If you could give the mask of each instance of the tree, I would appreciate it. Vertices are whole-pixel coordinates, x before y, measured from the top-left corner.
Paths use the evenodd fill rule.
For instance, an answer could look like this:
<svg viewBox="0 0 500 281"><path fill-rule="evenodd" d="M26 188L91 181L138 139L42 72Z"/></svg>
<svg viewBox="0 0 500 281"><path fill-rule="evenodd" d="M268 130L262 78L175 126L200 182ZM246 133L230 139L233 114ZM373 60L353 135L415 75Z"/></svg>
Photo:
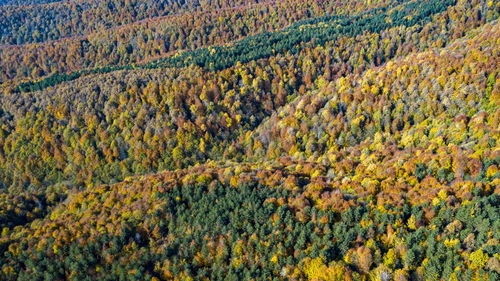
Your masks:
<svg viewBox="0 0 500 281"><path fill-rule="evenodd" d="M370 249L364 246L362 246L356 249L356 263L358 267L361 271L362 272L366 274L370 271L370 268L373 262L371 251Z"/></svg>

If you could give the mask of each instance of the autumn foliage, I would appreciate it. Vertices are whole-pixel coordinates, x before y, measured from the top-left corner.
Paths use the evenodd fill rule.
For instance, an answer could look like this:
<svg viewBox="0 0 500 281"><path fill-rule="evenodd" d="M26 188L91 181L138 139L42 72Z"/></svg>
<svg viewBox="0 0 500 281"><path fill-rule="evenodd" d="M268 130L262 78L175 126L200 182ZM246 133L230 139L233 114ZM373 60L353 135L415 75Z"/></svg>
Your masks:
<svg viewBox="0 0 500 281"><path fill-rule="evenodd" d="M500 196L500 30L498 1L316 1L70 1L10 0L0 6L0 141L0 280L497 280L500 276Z"/></svg>

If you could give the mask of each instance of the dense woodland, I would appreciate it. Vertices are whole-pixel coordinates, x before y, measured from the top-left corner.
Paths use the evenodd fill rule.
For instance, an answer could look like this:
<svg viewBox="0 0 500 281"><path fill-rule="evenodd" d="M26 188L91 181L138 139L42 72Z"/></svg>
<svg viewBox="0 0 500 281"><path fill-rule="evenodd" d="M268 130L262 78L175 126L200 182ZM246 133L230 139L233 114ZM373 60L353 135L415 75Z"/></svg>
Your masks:
<svg viewBox="0 0 500 281"><path fill-rule="evenodd" d="M102 28L84 35L63 38L40 43L20 45L7 45L0 49L1 64L0 81L4 82L9 79L37 78L56 73L64 73L112 65L118 65L141 64L149 60L173 54L177 51L205 46L225 44L244 37L248 35L266 31L274 31L299 20L327 14L345 15L348 11L357 13L369 7L361 1L305 1L290 0L286 1L254 3L249 7L240 5L232 8L211 9L190 13L181 13L169 16L151 18L141 21L109 28ZM370 7L384 2L375 1Z"/></svg>
<svg viewBox="0 0 500 281"><path fill-rule="evenodd" d="M243 63L271 56L284 52L296 53L302 48L299 44L307 46L312 42L321 45L328 41L335 40L339 34L352 37L365 31L375 33L393 26L413 26L419 22L425 22L429 20L431 15L443 10L454 1L437 1L421 2L423 3L411 3L404 5L386 7L382 9L374 9L366 13L354 16L327 16L301 21L281 31L272 33L263 33L247 37L227 47L214 47L202 48L191 51L176 54L170 57L138 66L132 65L109 67L73 72L69 74L55 74L39 81L31 81L20 84L16 90L21 91L27 91L40 90L57 84L63 81L68 81L90 73L104 73L121 69L131 69L136 67L147 68L156 68L160 66L175 66L179 67L193 65L197 65L212 70L220 70L234 65L238 62ZM411 20L407 17L411 15Z"/></svg>
<svg viewBox="0 0 500 281"><path fill-rule="evenodd" d="M500 279L500 55L500 2L479 0L347 1L104 1L7 1L0 6L0 83L0 253L0 280L496 280Z"/></svg>

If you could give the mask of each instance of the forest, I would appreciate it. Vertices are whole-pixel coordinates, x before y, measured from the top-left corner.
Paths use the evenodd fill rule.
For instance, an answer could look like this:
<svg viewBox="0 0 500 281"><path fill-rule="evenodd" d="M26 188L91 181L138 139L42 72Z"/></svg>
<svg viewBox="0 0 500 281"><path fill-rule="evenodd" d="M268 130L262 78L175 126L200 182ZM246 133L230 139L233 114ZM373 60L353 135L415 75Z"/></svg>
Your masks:
<svg viewBox="0 0 500 281"><path fill-rule="evenodd" d="M399 280L499 280L500 272L500 0L478 0L300 0L109 1L81 0L71 1L7 0L0 3L0 280Z"/></svg>
<svg viewBox="0 0 500 281"><path fill-rule="evenodd" d="M219 70L227 68L236 64L236 62L245 63L274 55L278 53L297 53L300 48L296 46L307 44L314 39L314 44L322 45L327 41L335 40L337 34L352 37L365 31L376 33L393 26L412 26L419 22L428 20L431 15L441 11L454 2L453 0L444 1L439 0L416 3L411 3L391 9L374 9L362 14L348 17L328 16L298 22L282 31L271 33L263 33L247 37L226 47L209 47L176 54L166 59L150 62L144 65L138 65L139 68L153 68L173 66L180 67L194 64L212 70ZM61 82L72 80L91 73L104 73L124 69L134 69L135 65L116 67L106 67L63 74L54 74L40 81L22 83L15 90L20 91L30 91L39 90L56 85Z"/></svg>

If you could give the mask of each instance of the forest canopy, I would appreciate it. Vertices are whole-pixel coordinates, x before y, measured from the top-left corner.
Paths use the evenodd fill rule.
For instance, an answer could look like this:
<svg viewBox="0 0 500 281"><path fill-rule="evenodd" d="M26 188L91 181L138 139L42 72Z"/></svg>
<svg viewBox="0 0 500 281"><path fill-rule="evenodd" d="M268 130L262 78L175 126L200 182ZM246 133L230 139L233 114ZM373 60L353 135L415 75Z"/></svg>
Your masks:
<svg viewBox="0 0 500 281"><path fill-rule="evenodd" d="M472 280L498 280L500 276L500 55L500 2L480 0L312 0L94 1L0 0L0 280Z"/></svg>

